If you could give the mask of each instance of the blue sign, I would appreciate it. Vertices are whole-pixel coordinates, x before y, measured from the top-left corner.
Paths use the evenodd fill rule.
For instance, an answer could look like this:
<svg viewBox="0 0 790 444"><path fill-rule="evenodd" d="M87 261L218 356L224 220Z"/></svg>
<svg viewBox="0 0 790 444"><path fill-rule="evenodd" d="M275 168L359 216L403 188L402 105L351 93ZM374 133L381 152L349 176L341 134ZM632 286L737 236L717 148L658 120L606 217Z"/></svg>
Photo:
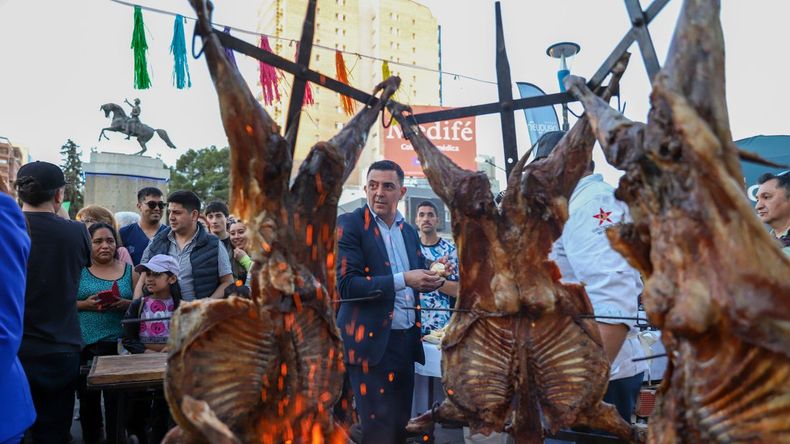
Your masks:
<svg viewBox="0 0 790 444"><path fill-rule="evenodd" d="M543 107L524 109L524 113L528 128L531 143L534 145L537 141L544 133L552 131L559 131L560 127L554 106L548 105ZM535 97L545 95L545 92L535 85L525 82L516 82L521 98Z"/></svg>
<svg viewBox="0 0 790 444"><path fill-rule="evenodd" d="M758 155L764 159L782 165L790 165L790 136L785 135L769 136L760 135L735 141L734 143L741 149ZM741 161L741 165L748 198L754 206L756 203L756 193L759 186L757 182L758 177L766 173L778 174L788 169L765 166L749 162Z"/></svg>

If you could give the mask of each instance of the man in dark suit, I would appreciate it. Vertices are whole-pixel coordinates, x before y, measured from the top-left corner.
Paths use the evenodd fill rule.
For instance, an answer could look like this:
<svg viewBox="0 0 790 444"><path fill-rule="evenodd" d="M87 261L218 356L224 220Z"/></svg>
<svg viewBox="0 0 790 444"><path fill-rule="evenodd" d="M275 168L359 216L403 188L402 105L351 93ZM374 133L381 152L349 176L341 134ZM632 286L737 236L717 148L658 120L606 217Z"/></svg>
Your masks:
<svg viewBox="0 0 790 444"><path fill-rule="evenodd" d="M338 289L342 302L336 321L343 337L348 376L354 391L358 413L362 423L362 443L367 444L401 443L405 441L405 427L410 415L414 381L414 362L424 363L424 353L420 342L419 313L415 311L419 301L419 293L432 291L444 284L444 279L435 272L427 270L418 235L414 228L405 222L396 206L405 194L403 170L395 163L386 160L373 163L368 170L365 188L367 204L351 213L341 215L338 220L338 258L337 263Z"/></svg>

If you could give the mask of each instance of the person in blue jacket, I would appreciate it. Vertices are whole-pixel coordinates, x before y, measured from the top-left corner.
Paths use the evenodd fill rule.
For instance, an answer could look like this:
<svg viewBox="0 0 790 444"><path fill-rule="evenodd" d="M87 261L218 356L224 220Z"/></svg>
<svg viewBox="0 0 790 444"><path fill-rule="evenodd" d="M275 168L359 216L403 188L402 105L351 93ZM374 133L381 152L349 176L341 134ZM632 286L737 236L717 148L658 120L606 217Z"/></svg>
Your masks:
<svg viewBox="0 0 790 444"><path fill-rule="evenodd" d="M27 379L17 355L22 340L26 274L27 264L30 248L30 242L22 212L14 200L6 194L0 193L0 251L4 252L0 256L0 444L20 443L24 433L33 423L36 416Z"/></svg>
<svg viewBox="0 0 790 444"><path fill-rule="evenodd" d="M424 363L424 355L420 340L419 293L437 290L445 280L434 271L428 271L416 230L405 222L396 206L406 193L403 170L394 162L383 160L374 163L368 168L366 188L367 205L338 217L338 234L337 289L343 301L338 311L337 322L343 340L349 381L353 389L362 428L361 444L394 444L405 442L405 427L411 412L415 362Z"/></svg>

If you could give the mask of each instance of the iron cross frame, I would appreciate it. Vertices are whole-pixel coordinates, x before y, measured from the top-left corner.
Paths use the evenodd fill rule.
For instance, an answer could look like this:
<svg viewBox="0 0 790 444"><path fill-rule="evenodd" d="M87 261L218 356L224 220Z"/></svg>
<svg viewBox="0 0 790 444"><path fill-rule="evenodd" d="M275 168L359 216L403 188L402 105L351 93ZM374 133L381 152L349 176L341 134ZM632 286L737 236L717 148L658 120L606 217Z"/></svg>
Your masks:
<svg viewBox="0 0 790 444"><path fill-rule="evenodd" d="M214 30L224 47L237 51L294 75L286 123L286 138L290 143L293 157L306 83L310 81L369 106L376 104L378 99L370 94L309 69L309 61L313 43L316 6L317 0L309 0L300 40L297 61L293 62L277 55L266 51L228 34ZM409 116L417 123L428 123L465 117L499 113L501 118L503 145L506 163L506 172L508 177L518 157L517 151L514 112L523 109L573 102L577 100L570 94L566 92L513 100L510 70L505 46L500 1L495 3L496 27L496 67L499 100L495 102ZM654 0L646 10L642 10L638 0L624 0L632 26L587 83L591 90L597 89L617 62L634 42L638 43L644 64L651 84L660 67L648 29L648 25L670 0Z"/></svg>

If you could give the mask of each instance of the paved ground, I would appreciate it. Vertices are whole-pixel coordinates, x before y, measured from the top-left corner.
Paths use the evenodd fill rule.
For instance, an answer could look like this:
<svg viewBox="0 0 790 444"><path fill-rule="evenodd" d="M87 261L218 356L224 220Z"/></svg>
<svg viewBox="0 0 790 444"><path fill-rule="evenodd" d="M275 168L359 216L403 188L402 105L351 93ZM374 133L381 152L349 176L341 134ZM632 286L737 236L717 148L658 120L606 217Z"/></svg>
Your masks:
<svg viewBox="0 0 790 444"><path fill-rule="evenodd" d="M444 429L440 426L438 426L434 436L434 444L464 444L462 429ZM75 402L75 406L71 432L72 436L72 440L71 444L83 444L81 427L78 419L79 417L79 402L78 398ZM421 442L417 438L413 442ZM353 442L349 440L349 444L353 444Z"/></svg>

